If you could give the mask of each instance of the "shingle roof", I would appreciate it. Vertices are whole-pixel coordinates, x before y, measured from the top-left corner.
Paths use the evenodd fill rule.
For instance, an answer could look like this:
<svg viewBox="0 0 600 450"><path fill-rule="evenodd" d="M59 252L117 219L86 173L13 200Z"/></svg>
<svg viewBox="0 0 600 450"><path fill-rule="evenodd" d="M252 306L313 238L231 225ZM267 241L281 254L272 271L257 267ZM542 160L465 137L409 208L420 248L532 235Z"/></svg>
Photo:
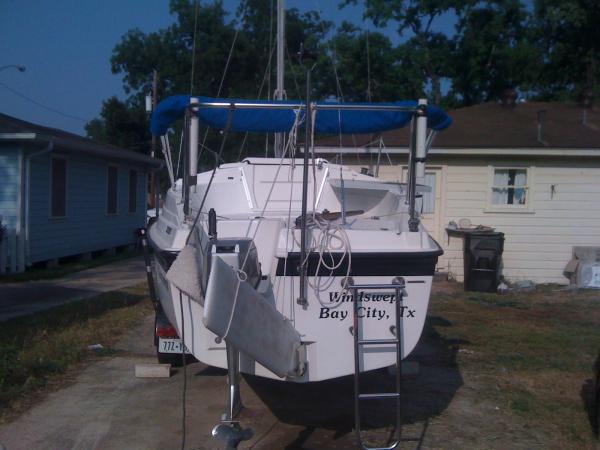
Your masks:
<svg viewBox="0 0 600 450"><path fill-rule="evenodd" d="M53 141L56 147L60 148L67 151L86 153L107 158L125 160L139 163L157 168L163 165L161 161L143 154L112 145L99 143L91 139L87 138L59 129L47 127L29 122L4 114L0 113L0 139L10 139L1 135L4 134L35 134L34 140L47 141Z"/></svg>
<svg viewBox="0 0 600 450"><path fill-rule="evenodd" d="M541 102L518 103L514 108L506 107L499 103L488 103L456 109L449 112L454 122L448 129L438 134L434 143L434 148L560 148L564 149L573 148L600 149L600 108L587 109L587 124L583 125L583 109L575 103ZM384 133L383 137L386 147L408 147L409 129L405 128ZM375 138L371 135L342 136L342 145L347 147L364 146ZM333 136L318 140L317 146L339 146L339 137ZM541 139L538 140L538 116L541 121Z"/></svg>

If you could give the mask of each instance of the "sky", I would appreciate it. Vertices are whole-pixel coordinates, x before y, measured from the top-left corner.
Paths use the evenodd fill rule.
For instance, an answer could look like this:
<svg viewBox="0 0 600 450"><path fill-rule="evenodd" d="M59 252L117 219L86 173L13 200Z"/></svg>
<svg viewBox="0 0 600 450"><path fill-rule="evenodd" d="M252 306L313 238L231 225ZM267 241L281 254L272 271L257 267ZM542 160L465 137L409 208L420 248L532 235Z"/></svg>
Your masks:
<svg viewBox="0 0 600 450"><path fill-rule="evenodd" d="M168 0L0 0L0 112L31 122L85 135L85 123L98 116L104 100L113 95L125 99L121 75L111 74L110 57L114 47L128 30L138 28L144 32L151 32L168 26L175 20L169 13ZM362 21L362 8L357 6L338 9L339 0L286 0L287 8L295 7L300 10L319 9L323 19L333 21L338 24L345 20L372 30L373 26ZM451 34L452 18L442 18L437 28ZM224 6L234 17L239 0L224 0ZM389 29L381 30L394 39L398 39L394 25L390 24ZM26 70L21 72L12 67L2 68L12 64L24 65Z"/></svg>

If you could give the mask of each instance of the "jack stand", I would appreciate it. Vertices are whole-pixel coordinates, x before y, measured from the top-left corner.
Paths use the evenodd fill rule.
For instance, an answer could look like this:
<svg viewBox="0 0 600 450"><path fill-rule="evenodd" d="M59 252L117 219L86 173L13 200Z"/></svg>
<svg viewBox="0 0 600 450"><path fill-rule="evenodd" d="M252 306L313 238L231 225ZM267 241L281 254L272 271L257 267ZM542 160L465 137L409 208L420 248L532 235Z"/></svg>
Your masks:
<svg viewBox="0 0 600 450"><path fill-rule="evenodd" d="M243 429L240 424L236 419L242 408L239 384L240 379L239 362L239 351L230 344L226 342L227 361L228 369L228 404L227 411L222 415L220 423L213 428L212 433L213 437L226 443L226 450L236 449L240 442L251 439L253 435L253 430L249 428Z"/></svg>

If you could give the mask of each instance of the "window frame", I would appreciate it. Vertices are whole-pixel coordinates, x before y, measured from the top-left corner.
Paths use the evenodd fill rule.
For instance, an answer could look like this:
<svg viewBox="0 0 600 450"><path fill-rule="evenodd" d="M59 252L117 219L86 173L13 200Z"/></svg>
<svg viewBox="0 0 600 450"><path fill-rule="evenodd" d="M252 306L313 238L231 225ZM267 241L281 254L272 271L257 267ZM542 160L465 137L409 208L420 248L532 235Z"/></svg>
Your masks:
<svg viewBox="0 0 600 450"><path fill-rule="evenodd" d="M513 163L509 164L503 163L493 163L488 165L488 179L486 197L486 206L483 212L492 213L534 213L535 211L533 207L534 165L523 163ZM526 193L526 200L525 204L508 204L502 205L493 203L493 189L501 186L496 186L494 183L495 174L496 170L526 170L526 182L525 186L519 186L519 188L524 188Z"/></svg>
<svg viewBox="0 0 600 450"><path fill-rule="evenodd" d="M68 187L69 183L68 168L68 160L67 156L63 155L55 154L50 155L49 174L49 218L59 220L68 218ZM64 215L53 215L53 183L54 179L53 172L53 164L54 160L59 160L59 159L64 161L65 165L65 170L64 183L65 187L64 200L65 206L64 211Z"/></svg>
<svg viewBox="0 0 600 450"><path fill-rule="evenodd" d="M139 173L137 169L130 168L128 171L128 213L132 214L136 214L138 210L137 202L138 202ZM135 174L135 183L133 191L132 189L132 179L131 181L132 174ZM132 207L132 192L133 194L133 210Z"/></svg>
<svg viewBox="0 0 600 450"><path fill-rule="evenodd" d="M106 174L105 181L106 179L105 190L105 215L110 216L117 216L119 213L119 166L116 164L108 164L106 167ZM112 167L116 170L116 179L115 194L115 212L109 212L109 174Z"/></svg>

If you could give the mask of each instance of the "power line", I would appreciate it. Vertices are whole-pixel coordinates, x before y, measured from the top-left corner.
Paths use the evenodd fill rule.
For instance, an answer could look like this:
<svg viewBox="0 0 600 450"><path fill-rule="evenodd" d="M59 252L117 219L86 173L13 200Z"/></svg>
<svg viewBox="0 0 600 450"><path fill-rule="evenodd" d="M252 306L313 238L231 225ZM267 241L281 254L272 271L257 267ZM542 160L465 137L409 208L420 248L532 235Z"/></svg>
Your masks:
<svg viewBox="0 0 600 450"><path fill-rule="evenodd" d="M43 104L10 87L0 81L0 85L15 95L40 107L49 111L67 118L83 122L89 122L89 119L87 119L65 113L56 109Z"/></svg>

